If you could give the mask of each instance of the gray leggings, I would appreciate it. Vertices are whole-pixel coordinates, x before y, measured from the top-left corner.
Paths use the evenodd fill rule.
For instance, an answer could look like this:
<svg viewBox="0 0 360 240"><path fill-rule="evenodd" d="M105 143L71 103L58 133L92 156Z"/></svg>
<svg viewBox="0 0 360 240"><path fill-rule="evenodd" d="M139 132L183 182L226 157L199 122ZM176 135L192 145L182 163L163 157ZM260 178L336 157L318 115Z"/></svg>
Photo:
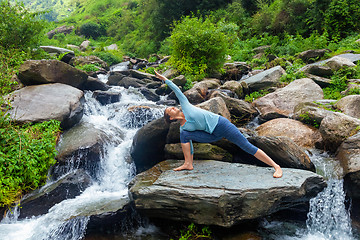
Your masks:
<svg viewBox="0 0 360 240"><path fill-rule="evenodd" d="M217 141L223 138L225 138L235 144L243 150L249 154L253 155L257 152L258 148L251 144L243 135L237 128L234 124L233 124L227 119L221 116L220 115L218 123L215 128L212 134L208 133L204 131L190 131L182 130L180 133L180 139L181 143L185 143L190 142L193 140L197 142L204 143L208 143Z"/></svg>

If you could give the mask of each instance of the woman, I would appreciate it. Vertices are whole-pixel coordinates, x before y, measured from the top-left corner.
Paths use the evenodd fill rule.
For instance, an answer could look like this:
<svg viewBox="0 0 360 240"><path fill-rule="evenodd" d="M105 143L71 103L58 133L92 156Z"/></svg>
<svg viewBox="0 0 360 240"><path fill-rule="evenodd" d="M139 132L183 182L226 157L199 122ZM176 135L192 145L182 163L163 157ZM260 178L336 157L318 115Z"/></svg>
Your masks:
<svg viewBox="0 0 360 240"><path fill-rule="evenodd" d="M184 164L179 167L174 169L175 171L188 170L193 170L193 153L192 140L199 142L213 142L225 138L232 142L248 153L255 156L256 158L270 166L272 166L275 170L273 177L278 178L282 177L282 168L272 160L265 152L251 144L231 122L225 118L221 116L208 111L204 110L192 105L178 87L174 83L155 71L156 76L167 84L175 93L179 101L183 111L175 107L169 107L165 109L164 115L165 121L169 122L178 120L180 123L180 140L185 160Z"/></svg>

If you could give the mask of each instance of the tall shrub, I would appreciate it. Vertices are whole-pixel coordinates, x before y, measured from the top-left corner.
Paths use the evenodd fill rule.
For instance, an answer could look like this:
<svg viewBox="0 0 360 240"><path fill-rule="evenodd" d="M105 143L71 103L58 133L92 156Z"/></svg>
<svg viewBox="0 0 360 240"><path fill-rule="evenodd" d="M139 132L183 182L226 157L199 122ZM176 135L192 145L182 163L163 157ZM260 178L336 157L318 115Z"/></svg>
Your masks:
<svg viewBox="0 0 360 240"><path fill-rule="evenodd" d="M202 18L187 16L175 24L170 38L172 43L172 55L170 63L176 66L178 70L196 79L200 79L211 73L220 69L225 61L225 56L227 48L227 39L224 33L214 24L208 19L203 20Z"/></svg>
<svg viewBox="0 0 360 240"><path fill-rule="evenodd" d="M324 18L325 25L325 29L328 33L331 38L335 40L339 40L351 34L352 32L360 30L360 21L359 23L360 15L360 0L332 0L329 6L325 12L325 20Z"/></svg>

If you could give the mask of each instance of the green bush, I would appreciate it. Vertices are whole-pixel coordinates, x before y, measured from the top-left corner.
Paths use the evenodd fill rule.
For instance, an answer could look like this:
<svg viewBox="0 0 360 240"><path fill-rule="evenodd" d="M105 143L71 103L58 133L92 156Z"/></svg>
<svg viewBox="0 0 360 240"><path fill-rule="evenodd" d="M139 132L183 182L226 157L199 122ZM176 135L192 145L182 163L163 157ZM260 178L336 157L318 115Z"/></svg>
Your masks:
<svg viewBox="0 0 360 240"><path fill-rule="evenodd" d="M329 87L323 89L325 99L339 99L345 96L342 93L342 91L346 90L348 86L348 79L356 78L360 76L360 69L359 67L355 67L353 68L347 68L339 70L340 71L335 72L333 76L331 76L331 82ZM352 90L347 94L355 94L359 91L356 89Z"/></svg>
<svg viewBox="0 0 360 240"><path fill-rule="evenodd" d="M176 23L170 38L172 43L172 55L169 63L175 66L180 71L194 79L201 79L209 74L210 74L221 69L225 61L225 56L227 48L227 39L224 33L222 33L216 25L211 22L208 18L204 20L202 18L192 17L189 16Z"/></svg>
<svg viewBox="0 0 360 240"><path fill-rule="evenodd" d="M95 52L92 54L98 57L102 60L104 61L110 66L117 64L121 62L122 62L122 54L123 53L119 52L116 54L115 54L111 52L106 52L100 51L102 52Z"/></svg>
<svg viewBox="0 0 360 240"><path fill-rule="evenodd" d="M80 34L84 35L87 38L91 38L95 39L106 34L106 29L105 31L104 27L99 24L92 22L87 22L80 26Z"/></svg>
<svg viewBox="0 0 360 240"><path fill-rule="evenodd" d="M331 38L335 40L339 40L347 36L351 33L355 31L359 31L360 27L360 21L359 23L360 15L360 1L356 0L332 0L330 4L326 10L324 15L325 15L324 23L325 29Z"/></svg>
<svg viewBox="0 0 360 240"><path fill-rule="evenodd" d="M56 152L55 147L60 127L60 122L54 120L33 125L29 125L19 126L15 125L2 113L0 117L0 203L0 207L9 206L21 197L22 194L35 189L44 184L46 180L49 167L55 163L55 158Z"/></svg>
<svg viewBox="0 0 360 240"><path fill-rule="evenodd" d="M24 7L23 3L17 2L13 4L8 0L0 1L0 46L7 48L15 48L25 50L32 47L35 47L42 35L40 35L45 24L45 22L37 18L37 14L31 13Z"/></svg>
<svg viewBox="0 0 360 240"><path fill-rule="evenodd" d="M95 72L99 70L99 66L98 66L94 64L83 64L85 65L81 65L75 66L75 67L81 70L88 72Z"/></svg>

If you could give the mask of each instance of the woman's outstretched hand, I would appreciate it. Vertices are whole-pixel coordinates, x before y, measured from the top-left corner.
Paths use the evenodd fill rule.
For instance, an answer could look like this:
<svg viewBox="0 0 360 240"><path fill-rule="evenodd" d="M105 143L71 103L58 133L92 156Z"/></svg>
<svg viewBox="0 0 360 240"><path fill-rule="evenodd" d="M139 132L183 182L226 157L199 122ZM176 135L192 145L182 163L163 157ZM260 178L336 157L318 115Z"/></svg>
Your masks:
<svg viewBox="0 0 360 240"><path fill-rule="evenodd" d="M155 70L154 70L156 77L160 79L164 82L166 80L168 80L166 77L160 74Z"/></svg>

